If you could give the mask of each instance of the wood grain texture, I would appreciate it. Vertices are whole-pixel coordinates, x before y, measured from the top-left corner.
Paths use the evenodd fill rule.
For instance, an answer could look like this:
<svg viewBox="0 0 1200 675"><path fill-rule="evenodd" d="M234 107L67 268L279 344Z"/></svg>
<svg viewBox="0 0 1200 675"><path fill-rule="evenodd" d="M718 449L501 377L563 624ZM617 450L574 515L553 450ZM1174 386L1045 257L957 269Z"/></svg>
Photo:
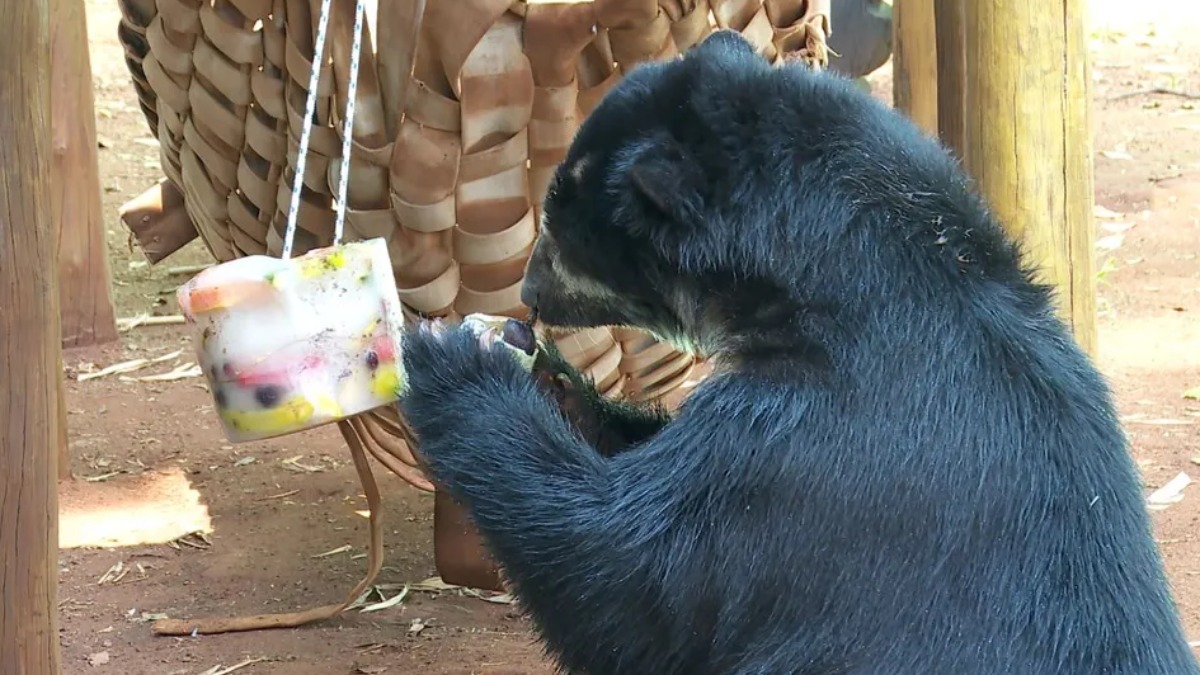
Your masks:
<svg viewBox="0 0 1200 675"><path fill-rule="evenodd" d="M1090 131L1090 86L1085 21L1085 0L1047 0L1042 2L1014 3L997 0L973 0L966 5L964 32L969 82L966 99L967 165L1005 226L1023 242L1032 262L1041 269L1043 280L1057 288L1060 312L1072 327L1078 343L1093 356L1096 350L1092 146Z"/></svg>
<svg viewBox="0 0 1200 675"><path fill-rule="evenodd" d="M0 119L0 599L0 673L7 675L57 675L60 665L57 623L57 545L56 444L59 438L60 321L50 194L50 60L48 0L24 0L0 3Z"/></svg>
<svg viewBox="0 0 1200 675"><path fill-rule="evenodd" d="M934 0L936 35L937 121L940 139L960 160L965 161L966 141L966 91L968 84L966 73L966 59L964 27L966 0Z"/></svg>
<svg viewBox="0 0 1200 675"><path fill-rule="evenodd" d="M938 135L938 116L937 43L935 27L934 0L903 0L893 5L893 70L894 74L893 93L894 105L917 123L920 127L933 136Z"/></svg>
<svg viewBox="0 0 1200 675"><path fill-rule="evenodd" d="M52 372L58 373L57 382L57 398L58 396L55 448L57 455L57 477L59 481L66 481L74 478L71 468L71 461L69 447L68 424L66 396L64 359L60 348L58 355L57 369Z"/></svg>
<svg viewBox="0 0 1200 675"><path fill-rule="evenodd" d="M64 347L80 347L111 342L118 337L111 294L111 283L100 189L93 88L84 0L50 0L51 24L51 111L52 147L51 182L52 215L57 241L62 339Z"/></svg>

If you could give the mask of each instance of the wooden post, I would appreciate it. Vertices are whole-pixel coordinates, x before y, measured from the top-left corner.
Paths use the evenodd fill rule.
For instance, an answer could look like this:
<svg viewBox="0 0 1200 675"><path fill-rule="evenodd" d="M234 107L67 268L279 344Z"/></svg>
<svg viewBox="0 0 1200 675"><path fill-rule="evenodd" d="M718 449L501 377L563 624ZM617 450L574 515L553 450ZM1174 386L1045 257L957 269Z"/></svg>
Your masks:
<svg viewBox="0 0 1200 675"><path fill-rule="evenodd" d="M1043 280L1057 287L1062 315L1068 320L1081 347L1093 355L1096 351L1092 147L1090 131L1089 71L1085 26L1086 0L1063 0L1017 3L994 0L972 0L966 4L964 31L970 84L967 90L967 154L968 166L1005 226L1024 242L1034 264L1041 268Z"/></svg>
<svg viewBox="0 0 1200 675"><path fill-rule="evenodd" d="M935 28L934 0L902 0L893 5L893 91L894 105L932 135L938 135L938 113L937 52Z"/></svg>
<svg viewBox="0 0 1200 675"><path fill-rule="evenodd" d="M54 446L57 456L57 477L59 481L71 480L75 477L72 472L69 445L66 393L64 367L61 348L58 353L57 369L53 371L57 379L57 388L58 412L56 420L57 431Z"/></svg>
<svg viewBox="0 0 1200 675"><path fill-rule="evenodd" d="M966 73L966 53L964 36L965 0L934 0L936 34L937 122L941 141L965 163L966 137L966 91L968 84Z"/></svg>
<svg viewBox="0 0 1200 675"><path fill-rule="evenodd" d="M62 338L64 347L88 346L113 341L117 336L101 199L93 90L84 0L50 0L51 22L51 125L53 137L51 180L54 230L57 234L58 267L61 293Z"/></svg>
<svg viewBox="0 0 1200 675"><path fill-rule="evenodd" d="M0 2L0 187L0 599L0 673L16 675L58 675L60 667L57 609L57 544L56 443L59 436L59 400L56 380L61 353L60 324L50 185L50 37L48 0L23 0L19 2Z"/></svg>

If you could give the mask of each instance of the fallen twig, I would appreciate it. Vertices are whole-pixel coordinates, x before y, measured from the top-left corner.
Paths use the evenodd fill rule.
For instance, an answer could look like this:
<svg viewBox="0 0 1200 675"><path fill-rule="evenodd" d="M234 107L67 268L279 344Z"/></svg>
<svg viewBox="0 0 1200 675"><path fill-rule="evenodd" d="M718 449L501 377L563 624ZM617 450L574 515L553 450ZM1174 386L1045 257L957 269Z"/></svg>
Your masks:
<svg viewBox="0 0 1200 675"><path fill-rule="evenodd" d="M128 572L128 570L122 561L119 561L108 569L97 582L97 585L114 584L122 579Z"/></svg>
<svg viewBox="0 0 1200 675"><path fill-rule="evenodd" d="M198 273L207 269L213 266L210 262L209 264L185 265L167 268L166 274L172 276L192 275Z"/></svg>
<svg viewBox="0 0 1200 675"><path fill-rule="evenodd" d="M1140 415L1132 415L1119 419L1122 424L1137 424L1163 426L1186 426L1198 424L1195 421L1171 418L1146 418Z"/></svg>
<svg viewBox="0 0 1200 675"><path fill-rule="evenodd" d="M264 497L259 498L255 501L266 501L284 498L295 495L299 493L299 489L294 489L288 491Z"/></svg>
<svg viewBox="0 0 1200 675"><path fill-rule="evenodd" d="M119 318L116 322L119 331L124 332L142 326L180 325L185 323L185 318L181 315L174 315L152 316L148 314L144 314L133 317Z"/></svg>
<svg viewBox="0 0 1200 675"><path fill-rule="evenodd" d="M226 668L223 668L220 664L206 671L199 674L201 675L228 675L236 671L254 664L266 661L265 657L246 660L242 662Z"/></svg>
<svg viewBox="0 0 1200 675"><path fill-rule="evenodd" d="M1111 96L1108 100L1113 101L1122 100L1144 95L1164 95L1178 97L1193 100L1200 100L1200 94L1172 88L1162 87L1151 87L1153 88L1142 89Z"/></svg>
<svg viewBox="0 0 1200 675"><path fill-rule="evenodd" d="M114 374L122 374L140 370L152 365L176 359L182 354L182 350L175 351L155 358L139 358L111 365L98 371L87 373L80 373L75 380L82 382Z"/></svg>
<svg viewBox="0 0 1200 675"><path fill-rule="evenodd" d="M120 376L119 380L126 382L155 382L174 381L202 376L203 372L199 365L189 362L180 365L168 372L152 375L137 377Z"/></svg>
<svg viewBox="0 0 1200 675"><path fill-rule="evenodd" d="M194 532L182 536L172 541L168 542L168 546L182 551L181 545L200 550L206 550L211 547L212 541L202 532Z"/></svg>
<svg viewBox="0 0 1200 675"><path fill-rule="evenodd" d="M94 476L80 476L80 479L89 482L102 482L121 474L125 471L117 470L119 471L115 471Z"/></svg>
<svg viewBox="0 0 1200 675"><path fill-rule="evenodd" d="M303 464L299 462L303 455L299 455L282 461L281 464L285 469L300 473L315 473L324 471L324 467Z"/></svg>
<svg viewBox="0 0 1200 675"><path fill-rule="evenodd" d="M348 544L328 551L310 556L314 559L318 559L332 556L352 550L352 546Z"/></svg>
<svg viewBox="0 0 1200 675"><path fill-rule="evenodd" d="M373 588L380 593L396 590L406 590L410 592L419 592L436 593L452 592L465 596L476 598L493 604L517 604L515 599L510 593L498 593L462 586L448 584L439 577L435 576L416 583L406 584L378 584Z"/></svg>

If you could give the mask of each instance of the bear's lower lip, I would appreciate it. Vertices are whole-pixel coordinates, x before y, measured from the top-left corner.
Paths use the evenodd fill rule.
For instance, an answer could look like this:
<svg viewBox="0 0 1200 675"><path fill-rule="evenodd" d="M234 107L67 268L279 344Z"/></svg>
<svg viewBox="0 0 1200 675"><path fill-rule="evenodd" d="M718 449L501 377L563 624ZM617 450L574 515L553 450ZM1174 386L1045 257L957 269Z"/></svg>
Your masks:
<svg viewBox="0 0 1200 675"><path fill-rule="evenodd" d="M577 328L590 327L580 323L581 317L577 317L576 314L569 309L559 312L552 307L548 309L539 306L536 311L537 320L544 325L559 328Z"/></svg>
<svg viewBox="0 0 1200 675"><path fill-rule="evenodd" d="M592 298L551 293L542 293L536 298L537 302L530 310L536 314L536 319L543 326L559 329L581 329L620 325L624 326L630 324L630 316L619 303L599 302Z"/></svg>

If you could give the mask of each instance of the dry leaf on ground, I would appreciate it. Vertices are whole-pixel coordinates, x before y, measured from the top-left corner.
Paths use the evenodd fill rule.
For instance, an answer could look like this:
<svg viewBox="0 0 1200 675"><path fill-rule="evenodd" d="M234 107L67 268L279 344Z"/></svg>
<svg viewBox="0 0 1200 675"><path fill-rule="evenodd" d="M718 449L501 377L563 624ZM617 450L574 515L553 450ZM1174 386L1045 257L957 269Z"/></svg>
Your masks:
<svg viewBox="0 0 1200 675"><path fill-rule="evenodd" d="M1192 483L1192 479L1185 473L1181 472L1173 479L1149 495L1146 502L1151 510L1161 510L1181 501L1183 497L1183 490Z"/></svg>

